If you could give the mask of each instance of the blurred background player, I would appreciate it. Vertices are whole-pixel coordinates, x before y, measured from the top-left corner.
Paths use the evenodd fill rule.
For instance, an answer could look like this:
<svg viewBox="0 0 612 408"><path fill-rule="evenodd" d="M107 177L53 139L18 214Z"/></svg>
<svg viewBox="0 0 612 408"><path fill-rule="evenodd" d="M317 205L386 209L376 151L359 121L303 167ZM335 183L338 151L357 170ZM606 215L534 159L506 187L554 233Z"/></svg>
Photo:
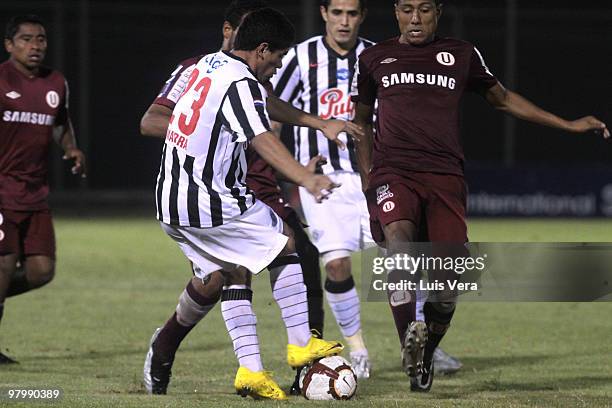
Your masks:
<svg viewBox="0 0 612 408"><path fill-rule="evenodd" d="M323 329L322 289L321 289L318 253L308 238L296 213L283 200L273 169L251 149L248 152L248 163L247 184L257 197L274 210L285 222L285 231L295 238L296 248L302 268L307 291L309 324L315 335L321 336ZM165 394L167 390L175 354L182 341L191 330L215 305L221 294L221 276L213 274L205 283L195 276L190 280L182 296L189 300L190 307L179 307L162 328L155 332L147 360L152 359L145 371L145 383L152 381L149 392ZM165 137L172 111L184 91L195 65L203 57L200 55L181 62L167 80L160 93L141 120L141 133L146 136ZM324 121L312 115L307 115L300 111L270 95L268 99L268 109L272 117L284 122L315 126L320 129L332 139L350 123L332 120ZM237 0L232 2L226 11L223 27L222 51L230 51L233 47L238 27L247 13L266 7L266 3L259 0ZM277 275L271 273L271 283L274 295L278 297L278 291L274 291ZM291 308L285 307L283 313L290 315ZM315 163L321 157L316 157L311 164L312 171ZM274 265L278 266L284 261L278 260ZM180 315L191 314L190 319ZM285 258L284 262L292 260Z"/></svg>
<svg viewBox="0 0 612 408"><path fill-rule="evenodd" d="M353 140L344 134L339 137L348 147L343 151L314 129L295 126L293 139L288 147L294 151L296 159L305 166L318 155L327 157L327 163L322 166L323 173L328 175L341 186L330 199L318 205L305 190L300 189L301 204L314 243L318 249L325 267L327 277L324 285L327 300L341 331L349 346L352 366L358 378L369 378L371 364L361 331L360 302L351 272L351 252L362 249L366 243L372 243L366 202L361 190ZM352 119L353 107L349 97L349 90L357 56L374 43L358 37L360 26L366 17L367 9L365 0L323 0L320 7L321 16L325 22L326 33L306 40L292 48L284 59L283 66L273 78L274 92L279 98L322 118Z"/></svg>
<svg viewBox="0 0 612 408"><path fill-rule="evenodd" d="M230 52L221 51L204 57L194 67L186 89L173 110L162 155L162 162L157 182L158 218L165 232L175 241L192 264L194 274L205 283L214 272L225 277L221 299L222 314L240 366L233 384L240 395L281 400L287 397L263 368L256 329L256 317L251 304L250 273L258 273L268 266L270 273L279 276L278 280L292 278L274 289L275 299L281 308L285 305L302 309L299 325L286 325L293 316L282 315L288 332L287 361L291 367L303 366L318 358L339 353L343 348L340 343L326 341L312 337L308 325L306 292L293 240L282 234L283 224L278 215L262 202L256 199L245 183L247 170L246 151L249 144L265 160L286 177L303 186L320 201L325 200L336 186L328 177L314 174L291 158L290 154L271 131L266 106L267 94L263 86L282 64L282 59L295 37L294 28L282 13L266 7L246 15L236 38L235 49ZM192 299L184 294L179 300L179 308L193 309Z"/></svg>
<svg viewBox="0 0 612 408"><path fill-rule="evenodd" d="M468 240L465 217L466 207L466 187L463 174L464 158L459 138L459 108L462 95L467 91L479 93L495 108L518 118L538 124L576 133L596 131L608 139L610 134L604 123L590 115L570 122L541 109L517 94L504 88L488 69L480 52L470 43L450 38L437 38L436 33L442 10L441 3L434 0L397 0L395 9L400 35L370 48L360 55L357 75L352 97L356 105L355 122L366 127L368 136L358 142L360 171L366 191L373 235L377 242L384 244L392 254L405 250L405 243L423 241L455 243L461 246ZM410 376L412 391L430 391L434 370L433 353L450 325L455 309L455 299L436 301L430 297L424 307L424 322L416 319L415 293L395 292L390 294L390 304L402 346L404 368ZM378 103L375 140L371 132L375 102Z"/></svg>
<svg viewBox="0 0 612 408"><path fill-rule="evenodd" d="M47 51L47 39L45 27L41 19L33 15L14 16L7 25L4 40L5 49L11 57L0 65L0 110L1 114L0 127L0 321L3 315L5 299L45 285L53 279L55 271L55 239L51 213L47 201L49 191L48 180L48 153L53 138L64 151L64 159L75 160L72 173L85 175L85 156L77 147L68 111L68 88L64 76L59 72L42 65ZM0 365L16 362L0 352Z"/></svg>

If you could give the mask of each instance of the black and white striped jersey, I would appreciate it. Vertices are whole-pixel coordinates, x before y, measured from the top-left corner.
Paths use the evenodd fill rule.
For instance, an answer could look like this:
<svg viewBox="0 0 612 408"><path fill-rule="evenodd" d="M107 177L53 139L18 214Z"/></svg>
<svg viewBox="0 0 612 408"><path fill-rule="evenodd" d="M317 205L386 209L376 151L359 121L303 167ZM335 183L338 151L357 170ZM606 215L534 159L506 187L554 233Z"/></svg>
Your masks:
<svg viewBox="0 0 612 408"><path fill-rule="evenodd" d="M328 45L323 36L316 36L300 43L290 50L283 60L283 66L271 80L274 87L274 93L280 98L291 103L297 108L327 119L333 118L348 120L352 119L354 114L354 106L350 98L350 90L358 55L365 49L373 45L373 42L359 38L354 48L346 56L341 56ZM293 146L286 146L294 153L296 160L305 165L310 159L318 154L325 156L328 162L323 168L324 173L328 174L335 171L347 171L358 172L354 142L345 134L341 134L340 139L348 146L345 151L340 150L335 143L331 142L320 132L313 129L294 127Z"/></svg>
<svg viewBox="0 0 612 408"><path fill-rule="evenodd" d="M267 93L245 61L229 53L217 52L203 57L194 67L185 91L174 108L166 136L156 188L157 216L160 221L176 226L209 227L218 226L244 213L255 201L253 193L247 188L245 180L247 169L246 149L250 140L256 136L270 130L269 119L266 109Z"/></svg>

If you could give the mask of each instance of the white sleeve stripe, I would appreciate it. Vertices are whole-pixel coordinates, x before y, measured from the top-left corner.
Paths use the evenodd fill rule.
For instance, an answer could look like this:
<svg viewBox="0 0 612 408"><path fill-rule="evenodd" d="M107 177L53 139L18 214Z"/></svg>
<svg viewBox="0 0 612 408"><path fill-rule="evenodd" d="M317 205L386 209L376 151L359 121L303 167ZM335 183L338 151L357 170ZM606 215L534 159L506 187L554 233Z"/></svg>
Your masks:
<svg viewBox="0 0 612 408"><path fill-rule="evenodd" d="M494 76L489 69L486 64L484 60L484 59L479 51L475 46L474 49L480 59L481 63L487 74Z"/></svg>

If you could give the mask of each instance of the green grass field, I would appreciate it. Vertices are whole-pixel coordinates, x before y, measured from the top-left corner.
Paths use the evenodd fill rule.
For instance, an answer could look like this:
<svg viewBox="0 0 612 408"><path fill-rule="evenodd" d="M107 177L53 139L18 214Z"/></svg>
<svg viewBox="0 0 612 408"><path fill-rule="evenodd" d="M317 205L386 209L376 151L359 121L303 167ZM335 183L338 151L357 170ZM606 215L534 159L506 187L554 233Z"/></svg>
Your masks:
<svg viewBox="0 0 612 408"><path fill-rule="evenodd" d="M175 244L166 237L153 219L108 217L99 219L57 218L58 262L56 278L48 287L8 300L0 334L1 349L20 361L21 365L0 368L0 388L13 387L62 388L65 394L58 406L107 407L197 407L285 405L298 406L329 405L294 397L287 403L259 402L244 400L233 394L233 380L237 365L218 307L188 336L176 358L168 396L152 397L145 395L141 382L143 361L151 334L173 311L177 298L190 275L187 264ZM410 394L407 378L400 370L399 347L388 306L382 303L363 303L362 321L374 366L373 379L360 382L357 397L350 402L334 402L331 406L386 407L595 406L612 406L612 303L462 303L443 347L463 361L464 369L453 377L437 377L432 392L426 395ZM587 221L514 221L474 221L470 222L470 236L473 241L595 241L612 242L612 222L599 220ZM264 362L282 386L289 387L294 375L285 364L285 335L279 312L271 298L267 272L255 279L255 308ZM341 338L329 312L326 317L326 338ZM0 406L14 407L27 405L0 399Z"/></svg>

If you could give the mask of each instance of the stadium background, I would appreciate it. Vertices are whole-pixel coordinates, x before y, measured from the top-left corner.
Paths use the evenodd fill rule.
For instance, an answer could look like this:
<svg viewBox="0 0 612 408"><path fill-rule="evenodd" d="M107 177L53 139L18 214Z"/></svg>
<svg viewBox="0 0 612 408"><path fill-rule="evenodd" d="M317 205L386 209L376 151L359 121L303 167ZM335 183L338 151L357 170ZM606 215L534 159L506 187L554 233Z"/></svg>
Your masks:
<svg viewBox="0 0 612 408"><path fill-rule="evenodd" d="M4 0L0 13L0 24L4 25L11 15L19 13L37 13L47 21L50 41L47 63L63 71L71 86L71 110L80 143L89 156L89 178L82 182L71 177L55 150L52 156L51 176L55 208L59 210L75 204L87 207L98 204L153 208L152 195L160 157L160 141L141 137L138 128L140 118L177 62L187 57L216 50L221 42L220 29L226 1L189 1L133 0L126 2L83 0ZM523 1L446 0L439 34L446 36L455 36L474 42L482 52L490 68L506 86L523 94L543 107L568 118L594 113L610 125L610 96L612 88L609 78L611 58L609 41L612 3L604 1L580 2L561 0ZM467 95L462 125L471 192L470 215L588 216L612 214L612 170L610 145L594 135L578 136L515 121L491 110L480 97ZM317 0L286 1L270 0L271 5L284 11L295 24L299 40L323 31ZM391 1L370 1L368 17L362 27L361 36L377 41L393 36L397 31Z"/></svg>

